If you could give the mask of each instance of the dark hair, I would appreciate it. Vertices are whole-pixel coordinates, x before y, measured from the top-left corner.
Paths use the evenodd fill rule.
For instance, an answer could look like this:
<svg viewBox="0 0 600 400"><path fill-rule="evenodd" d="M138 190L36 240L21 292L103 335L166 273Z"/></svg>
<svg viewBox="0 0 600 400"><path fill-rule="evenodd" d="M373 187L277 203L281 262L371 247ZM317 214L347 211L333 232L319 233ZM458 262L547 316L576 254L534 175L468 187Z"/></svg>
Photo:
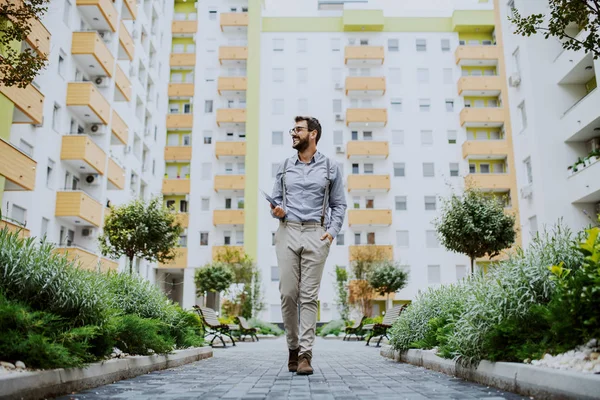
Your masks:
<svg viewBox="0 0 600 400"><path fill-rule="evenodd" d="M306 121L307 123L308 131L311 132L314 130L318 131L317 132L316 141L317 145L320 139L322 130L319 122L316 118L307 116L296 116L295 119L296 124L297 122Z"/></svg>

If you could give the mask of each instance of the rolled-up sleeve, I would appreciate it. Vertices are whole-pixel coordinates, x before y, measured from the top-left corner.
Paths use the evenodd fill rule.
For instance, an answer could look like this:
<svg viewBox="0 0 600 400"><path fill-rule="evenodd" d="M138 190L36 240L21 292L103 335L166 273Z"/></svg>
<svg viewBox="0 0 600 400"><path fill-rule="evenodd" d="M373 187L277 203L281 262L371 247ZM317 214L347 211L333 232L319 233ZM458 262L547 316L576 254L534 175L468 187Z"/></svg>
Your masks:
<svg viewBox="0 0 600 400"><path fill-rule="evenodd" d="M282 179L283 169L283 163L280 163L278 169L275 180L271 197L275 200L277 204L282 205L283 199ZM281 219L273 214L273 209L270 210L272 218Z"/></svg>
<svg viewBox="0 0 600 400"><path fill-rule="evenodd" d="M336 170L334 178L332 182L329 200L329 206L331 210L331 215L327 232L330 233L333 238L335 238L341 229L344 219L347 206L343 183L343 178L340 167L336 165Z"/></svg>

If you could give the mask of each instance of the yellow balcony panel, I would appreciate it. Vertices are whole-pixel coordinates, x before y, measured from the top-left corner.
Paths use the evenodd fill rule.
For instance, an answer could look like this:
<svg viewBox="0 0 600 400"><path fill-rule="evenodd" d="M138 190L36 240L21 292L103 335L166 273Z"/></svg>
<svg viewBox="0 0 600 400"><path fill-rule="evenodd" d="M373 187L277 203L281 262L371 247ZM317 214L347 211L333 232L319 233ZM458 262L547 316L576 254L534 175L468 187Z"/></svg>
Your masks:
<svg viewBox="0 0 600 400"><path fill-rule="evenodd" d="M115 78L115 82L117 90L115 92L115 101L130 101L132 93L132 86L131 82L119 65L117 65L116 70Z"/></svg>
<svg viewBox="0 0 600 400"><path fill-rule="evenodd" d="M386 82L385 77L346 77L345 87L346 95L355 95L362 94L360 95L379 96L385 94L386 88Z"/></svg>
<svg viewBox="0 0 600 400"><path fill-rule="evenodd" d="M214 189L216 192L243 191L245 190L245 175L215 175L214 180Z"/></svg>
<svg viewBox="0 0 600 400"><path fill-rule="evenodd" d="M72 39L71 53L75 59L90 76L95 76L104 75L112 77L113 75L115 60L111 52L97 32L92 31L90 32L73 32Z"/></svg>
<svg viewBox="0 0 600 400"><path fill-rule="evenodd" d="M374 9L370 10L362 9L344 9L342 18L344 27L344 31L355 31L359 32L370 31L383 31L385 20L383 10L378 10Z"/></svg>
<svg viewBox="0 0 600 400"><path fill-rule="evenodd" d="M8 142L0 138L0 175L6 179L5 184L5 190L34 190L35 185L36 165L36 161L19 150Z"/></svg>
<svg viewBox="0 0 600 400"><path fill-rule="evenodd" d="M14 105L13 118L12 123L19 123L42 124L43 120L43 114L44 96L33 84L29 84L26 88L20 88L15 85L8 87L0 83L0 92L10 100Z"/></svg>
<svg viewBox="0 0 600 400"><path fill-rule="evenodd" d="M490 191L507 191L514 187L514 177L507 173L484 174L476 173L470 173L465 178L465 182L467 186Z"/></svg>
<svg viewBox="0 0 600 400"><path fill-rule="evenodd" d="M99 31L109 31L116 32L118 21L118 13L111 0L76 0L76 4L79 12L83 15L85 19L89 24L92 29Z"/></svg>
<svg viewBox="0 0 600 400"><path fill-rule="evenodd" d="M163 179L163 183L162 192L165 195L181 195L190 193L190 179Z"/></svg>
<svg viewBox="0 0 600 400"><path fill-rule="evenodd" d="M348 192L388 192L391 186L390 183L390 175L366 175L348 175L347 184Z"/></svg>
<svg viewBox="0 0 600 400"><path fill-rule="evenodd" d="M51 35L44 25L37 19L33 19L30 24L31 30L29 34L26 38L26 43L39 55L43 57L47 58L50 52L50 41Z"/></svg>
<svg viewBox="0 0 600 400"><path fill-rule="evenodd" d="M116 145L120 144L127 145L128 141L128 127L124 120L120 116L117 112L113 110L112 114L111 131L112 135L111 136L111 144Z"/></svg>
<svg viewBox="0 0 600 400"><path fill-rule="evenodd" d="M346 154L348 159L367 158L387 158L389 154L389 143L386 141L349 141L347 144Z"/></svg>
<svg viewBox="0 0 600 400"><path fill-rule="evenodd" d="M455 59L457 65L464 66L490 66L497 65L500 54L499 47L494 45L461 45L456 48L455 53Z"/></svg>
<svg viewBox="0 0 600 400"><path fill-rule="evenodd" d="M62 246L54 249L55 253L63 255L75 264L78 268L93 271L97 271L99 264L99 255L87 249L75 246Z"/></svg>
<svg viewBox="0 0 600 400"><path fill-rule="evenodd" d="M215 155L217 159L221 158L234 157L234 158L241 157L245 157L246 153L246 142L242 141L217 141L215 147Z"/></svg>
<svg viewBox="0 0 600 400"><path fill-rule="evenodd" d="M500 127L504 125L506 117L504 108L492 108L494 107L480 108L467 107L460 111L460 120L461 126L468 127Z"/></svg>
<svg viewBox="0 0 600 400"><path fill-rule="evenodd" d="M243 125L246 123L246 109L217 109L216 118L218 127L229 127Z"/></svg>
<svg viewBox="0 0 600 400"><path fill-rule="evenodd" d="M68 83L67 94L67 107L82 120L87 123L93 123L108 124L109 120L110 104L93 84L89 82L72 82Z"/></svg>
<svg viewBox="0 0 600 400"><path fill-rule="evenodd" d="M350 65L382 65L384 61L384 46L345 46L345 64Z"/></svg>
<svg viewBox="0 0 600 400"><path fill-rule="evenodd" d="M62 137L61 156L61 160L70 165L79 172L88 174L97 173L103 175L106 167L106 154L88 135L68 135Z"/></svg>
<svg viewBox="0 0 600 400"><path fill-rule="evenodd" d="M106 273L110 271L117 271L118 269L119 263L113 260L107 259L109 258L100 257L99 261L100 263L100 271L98 272L105 273Z"/></svg>
<svg viewBox="0 0 600 400"><path fill-rule="evenodd" d="M388 117L386 108L348 108L346 111L346 123L349 128L362 128L385 127L387 124Z"/></svg>
<svg viewBox="0 0 600 400"><path fill-rule="evenodd" d="M119 39L118 60L126 60L133 61L135 48L133 39L131 36L124 23L121 20L119 31Z"/></svg>
<svg viewBox="0 0 600 400"><path fill-rule="evenodd" d="M236 64L245 65L248 58L248 48L244 46L221 46L219 49L219 60L220 64L229 64L227 65Z"/></svg>
<svg viewBox="0 0 600 400"><path fill-rule="evenodd" d="M219 260L223 255L227 254L228 250L233 256L235 254L236 256L231 257L233 262L238 261L237 258L237 254L243 254L244 252L243 246L224 245L220 246L214 245L212 248L212 260L215 261Z"/></svg>
<svg viewBox="0 0 600 400"><path fill-rule="evenodd" d="M568 177L567 184L569 196L569 200L573 203L596 203L600 202L600 178L600 161L596 161L596 162Z"/></svg>
<svg viewBox="0 0 600 400"><path fill-rule="evenodd" d="M189 36L193 35L197 32L198 26L198 20L186 20L182 21L178 20L174 20L172 23L172 35L178 37Z"/></svg>
<svg viewBox="0 0 600 400"><path fill-rule="evenodd" d="M462 146L462 152L463 158L471 157L478 158L505 158L509 151L509 149L506 140L466 140Z"/></svg>
<svg viewBox="0 0 600 400"><path fill-rule="evenodd" d="M374 260L378 261L387 260L393 260L393 246L389 245L350 245L349 248L349 261L355 261L359 259L364 260Z"/></svg>
<svg viewBox="0 0 600 400"><path fill-rule="evenodd" d="M30 231L19 224L15 221L10 221L3 218L1 219L0 220L0 231L4 230L6 228L10 232L14 233L18 232L18 236L21 238L28 238L30 235Z"/></svg>
<svg viewBox="0 0 600 400"><path fill-rule="evenodd" d="M188 228L189 224L189 213L185 213L181 212L176 214L176 222L180 224L182 227L183 228Z"/></svg>
<svg viewBox="0 0 600 400"><path fill-rule="evenodd" d="M170 66L174 68L183 67L192 67L196 65L196 53L172 53L170 56Z"/></svg>
<svg viewBox="0 0 600 400"><path fill-rule="evenodd" d="M191 129L193 126L193 114L167 114L166 125L167 129L182 129L187 128Z"/></svg>
<svg viewBox="0 0 600 400"><path fill-rule="evenodd" d="M195 86L194 83L170 83L168 86L168 94L169 98L181 99L193 97L194 95Z"/></svg>
<svg viewBox="0 0 600 400"><path fill-rule="evenodd" d="M109 157L108 162L107 174L108 182L108 186L109 190L123 190L125 187L125 169L119 165L116 161Z"/></svg>
<svg viewBox="0 0 600 400"><path fill-rule="evenodd" d="M217 88L219 94L240 94L246 92L247 88L247 77L218 77L218 83Z"/></svg>
<svg viewBox="0 0 600 400"><path fill-rule="evenodd" d="M500 95L502 87L502 78L499 76L466 76L459 79L457 84L458 90L458 94L464 96L492 96L496 97Z"/></svg>
<svg viewBox="0 0 600 400"><path fill-rule="evenodd" d="M240 13L234 12L229 13L220 13L220 23L221 31L247 31L248 23L248 13L244 12Z"/></svg>
<svg viewBox="0 0 600 400"><path fill-rule="evenodd" d="M173 250L176 255L174 259L165 263L160 263L157 268L161 269L186 268L188 264L188 249L185 247L178 247Z"/></svg>
<svg viewBox="0 0 600 400"><path fill-rule="evenodd" d="M122 19L127 20L135 20L137 17L137 4L136 0L123 0L122 17Z"/></svg>
<svg viewBox="0 0 600 400"><path fill-rule="evenodd" d="M73 223L80 224L80 226L87 226L92 225L98 227L102 226L102 216L103 206L96 200L91 197L83 191L58 191L56 194L56 199L55 216L64 218Z"/></svg>
<svg viewBox="0 0 600 400"><path fill-rule="evenodd" d="M389 209L352 209L348 211L348 220L349 226L387 226L391 225L392 221L392 211Z"/></svg>
<svg viewBox="0 0 600 400"><path fill-rule="evenodd" d="M213 225L217 226L222 225L244 225L245 221L245 214L244 210L230 209L225 210L213 210Z"/></svg>
<svg viewBox="0 0 600 400"><path fill-rule="evenodd" d="M164 158L166 162L172 162L177 161L179 162L190 161L192 156L192 146L166 146L164 152Z"/></svg>

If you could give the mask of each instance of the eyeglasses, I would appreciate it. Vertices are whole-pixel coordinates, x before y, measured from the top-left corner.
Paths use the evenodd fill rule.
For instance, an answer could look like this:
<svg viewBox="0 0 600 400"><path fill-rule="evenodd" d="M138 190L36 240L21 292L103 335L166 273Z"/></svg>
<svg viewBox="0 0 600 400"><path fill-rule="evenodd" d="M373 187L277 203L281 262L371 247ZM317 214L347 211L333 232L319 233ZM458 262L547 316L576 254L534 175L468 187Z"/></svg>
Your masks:
<svg viewBox="0 0 600 400"><path fill-rule="evenodd" d="M303 130L307 130L308 132L308 128L307 127L297 126L295 127L290 129L289 132L290 135L298 134Z"/></svg>

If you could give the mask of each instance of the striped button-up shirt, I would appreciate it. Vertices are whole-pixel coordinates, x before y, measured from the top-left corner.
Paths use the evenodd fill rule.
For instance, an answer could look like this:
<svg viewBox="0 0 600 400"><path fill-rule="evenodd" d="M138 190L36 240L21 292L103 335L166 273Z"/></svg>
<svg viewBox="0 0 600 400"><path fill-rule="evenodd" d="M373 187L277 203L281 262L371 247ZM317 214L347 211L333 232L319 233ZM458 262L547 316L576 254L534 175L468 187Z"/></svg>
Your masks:
<svg viewBox="0 0 600 400"><path fill-rule="evenodd" d="M320 222L321 218L327 180L326 156L317 151L309 163L302 162L297 154L288 159L285 179L286 191L286 217L288 221L305 222ZM331 182L329 198L329 203L326 207L325 218L325 227L334 239L341 229L347 207L343 185L343 179L340 168L335 162L330 160L330 178ZM277 172L272 197L280 205L283 201L282 177L284 164L282 161Z"/></svg>

